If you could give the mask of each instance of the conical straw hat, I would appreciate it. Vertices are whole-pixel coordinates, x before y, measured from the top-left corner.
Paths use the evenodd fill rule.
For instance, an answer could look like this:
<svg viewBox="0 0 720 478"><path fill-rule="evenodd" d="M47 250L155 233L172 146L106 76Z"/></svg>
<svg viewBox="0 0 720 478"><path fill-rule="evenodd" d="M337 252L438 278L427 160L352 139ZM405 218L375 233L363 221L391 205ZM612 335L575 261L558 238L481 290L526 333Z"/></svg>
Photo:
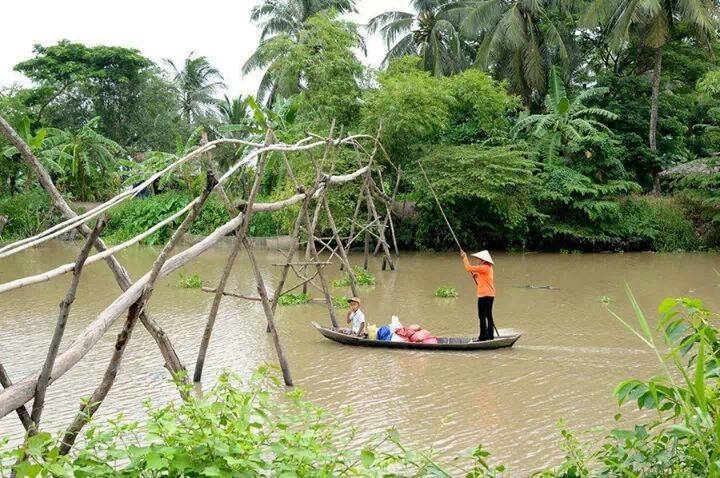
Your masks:
<svg viewBox="0 0 720 478"><path fill-rule="evenodd" d="M494 264L490 254L487 250L485 250L472 254L472 256L482 260L491 264Z"/></svg>

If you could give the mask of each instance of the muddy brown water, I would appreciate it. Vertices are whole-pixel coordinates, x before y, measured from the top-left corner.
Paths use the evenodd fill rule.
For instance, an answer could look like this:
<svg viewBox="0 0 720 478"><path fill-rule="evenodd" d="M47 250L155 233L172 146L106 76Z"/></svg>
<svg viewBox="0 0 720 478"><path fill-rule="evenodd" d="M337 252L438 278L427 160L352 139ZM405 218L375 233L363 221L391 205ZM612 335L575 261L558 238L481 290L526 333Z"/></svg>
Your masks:
<svg viewBox="0 0 720 478"><path fill-rule="evenodd" d="M656 359L605 310L600 298L608 296L621 316L632 316L623 289L627 281L650 318L663 297L688 295L703 298L708 306L719 309L720 256L712 254L495 254L498 295L495 310L496 325L521 329L525 333L513 349L473 352L429 352L347 347L322 338L310 325L310 321L329 322L325 305L280 307L277 324L296 382L312 401L337 413L350 405L349 421L368 435L395 425L403 441L420 449L433 448L447 456L463 453L481 443L493 453L493 462L508 464L514 477L554 464L560 458L558 420L574 430L613 426L618 407L610 393L622 378L649 376L657 370ZM472 280L463 271L458 255L448 253L402 253L398 272L381 272L379 260L370 264L378 283L361 291L369 322L384 325L394 313L405 323L420 323L436 335L477 334ZM11 292L0 297L0 359L15 380L40 367L54 327L58 305L70 281L67 277ZM227 368L247 376L264 362L276 362L260 304L227 298L222 305L204 371L208 381ZM119 377L99 415L112 416L122 411L131 418L142 418L145 398L161 403L177 397L152 338L140 326L134 335ZM196 290L178 289L176 273L161 281L152 300L151 312L169 333L183 361L192 368L212 295ZM43 422L54 431L67 424L77 408L79 397L88 395L101 378L119 327L119 322L81 362L49 389ZM119 293L107 266L99 262L87 267L66 333L65 346ZM0 282L39 272L72 260L79 245L57 242L0 261ZM216 281L229 249L226 245L214 248L181 272L198 273L210 286ZM141 246L119 256L135 278L149 268L158 249ZM254 288L246 260L239 261L227 289L251 295ZM282 256L275 252L258 250L265 277L277 277ZM18 438L22 433L16 416L0 418L0 437ZM434 299L433 290L442 285L455 285L461 295L456 299ZM558 290L528 289L523 285L552 285ZM619 410L633 419L632 406ZM349 295L348 290L336 289L336 295ZM331 276L341 276L336 267Z"/></svg>

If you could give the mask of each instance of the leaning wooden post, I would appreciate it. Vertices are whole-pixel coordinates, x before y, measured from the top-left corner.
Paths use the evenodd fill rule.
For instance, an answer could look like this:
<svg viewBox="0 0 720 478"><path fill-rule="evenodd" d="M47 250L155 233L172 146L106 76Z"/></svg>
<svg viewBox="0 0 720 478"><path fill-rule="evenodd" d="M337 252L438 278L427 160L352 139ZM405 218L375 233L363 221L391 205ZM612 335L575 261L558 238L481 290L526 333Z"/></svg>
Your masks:
<svg viewBox="0 0 720 478"><path fill-rule="evenodd" d="M256 176L256 180L249 196L246 208L244 221L240 231L240 236L246 251L254 273L258 293L266 316L267 326L271 335L286 386L292 386L293 384L288 362L286 358L276 329L274 323L274 311L268 298L267 290L259 267L254 252L254 246L248 238L247 233L252 215L252 208L256 197L259 191L266 162L266 156L262 155L258 162ZM269 129L266 138L266 142L272 139L272 133Z"/></svg>
<svg viewBox="0 0 720 478"><path fill-rule="evenodd" d="M37 382L31 417L34 428L28 433L32 435L39 430L40 420L44 406L46 392L51 376L52 369L54 365L64 333L69 313L75 298L84 264L95 241L99 236L106 224L104 216L97 221L95 228L87 238L76 259L71 282L65 297L60 304L60 310L58 318L47 354Z"/></svg>
<svg viewBox="0 0 720 478"><path fill-rule="evenodd" d="M352 269L342 240L340 236L325 194L323 194L322 200L334 239L337 244L340 253L341 261L347 270L346 270L349 280L351 290L353 296L359 296L355 277Z"/></svg>
<svg viewBox="0 0 720 478"><path fill-rule="evenodd" d="M283 376L284 382L286 386L293 386L293 383L290 371L274 322L274 315L267 293L264 281L256 260L254 252L254 247L245 234L243 234L242 238L247 254L252 266L258 292L270 331Z"/></svg>
<svg viewBox="0 0 720 478"><path fill-rule="evenodd" d="M231 249L220 277L218 283L202 337L195 366L193 377L194 390L197 396L200 396L202 392L201 383L204 363L212 332L221 301L225 290L226 284L242 244L241 240L240 227L235 232L235 238L232 244ZM229 212L232 207L232 204L223 187L219 186L219 192L221 197L225 202ZM207 136L204 132L201 138L201 144L207 143ZM208 164L210 168L214 167L212 157L208 157ZM238 216L237 211L233 215Z"/></svg>
<svg viewBox="0 0 720 478"><path fill-rule="evenodd" d="M278 284L272 298L271 309L274 315L278 302L288 276L291 266L291 264L298 249L301 226L307 213L307 209L309 201L312 196L312 192L308 192L306 197L301 204L301 209L295 221L291 238L291 242L285 264L282 270ZM269 326L267 332L270 332Z"/></svg>
<svg viewBox="0 0 720 478"><path fill-rule="evenodd" d="M22 405L15 410L25 430L28 431L32 429L32 420L25 406L26 405ZM4 388L9 388L12 384L12 382L4 366L0 362L0 384Z"/></svg>
<svg viewBox="0 0 720 478"><path fill-rule="evenodd" d="M261 153L259 160L255 180L248 199L248 204L240 227L236 229L232 247L218 283L201 341L199 349L193 376L194 391L198 397L202 394L202 374L209 344L216 319L228 279L242 244L242 239L249 224L253 202L261 184L266 155ZM218 184L218 191L229 213L236 216L241 213L233 206L222 184ZM272 137L269 129L265 138L265 144L268 145Z"/></svg>
<svg viewBox="0 0 720 478"><path fill-rule="evenodd" d="M369 260L370 238L370 233L366 228L364 235L364 263L363 268L368 271L369 265ZM371 220L371 213L368 207L367 216L368 225Z"/></svg>
<svg viewBox="0 0 720 478"><path fill-rule="evenodd" d="M316 264L316 268L329 313L331 322L334 328L338 328L338 324L334 308L332 301L332 297L329 291L328 285L322 270L322 266L319 262L319 256L316 249L314 241L314 229L306 210L306 226L308 237L308 241L310 253L313 260Z"/></svg>
<svg viewBox="0 0 720 478"><path fill-rule="evenodd" d="M113 385L122 362L123 356L135 325L143 309L147 304L153 292L155 283L160 276L160 272L170 253L185 234L199 214L208 197L217 183L213 175L208 171L207 184L197 203L193 206L186 217L155 260L148 279L139 298L130 306L126 321L117 337L112 356L101 382L88 400L82 404L80 410L71 424L66 430L59 448L60 454L65 455L70 451L80 431L100 407Z"/></svg>
<svg viewBox="0 0 720 478"><path fill-rule="evenodd" d="M70 207L57 189L48 173L29 147L17 134L6 120L0 115L0 130L11 143L17 148L25 162L29 164L37 176L39 181L52 200L55 207L59 209L65 219L70 219L78 216ZM179 358L169 338L161 327L147 312L143 311L140 317L142 323L156 342L165 361L165 366L176 379L186 380L186 370ZM132 281L126 269L112 255L104 259L112 271L119 286L124 292L131 287ZM99 238L95 242L95 248L100 252L107 250L106 244ZM92 232L87 226L83 225L78 228L82 234L86 237Z"/></svg>
<svg viewBox="0 0 720 478"><path fill-rule="evenodd" d="M387 216L385 218L383 228L385 229L389 224L395 255L399 256L399 249L397 243L394 226L394 222L392 218L392 201L394 201L398 191L401 177L401 171L398 168L396 182L390 200L386 200L385 197L380 198L385 202ZM381 247L380 241L378 242L374 251L373 255L377 256Z"/></svg>

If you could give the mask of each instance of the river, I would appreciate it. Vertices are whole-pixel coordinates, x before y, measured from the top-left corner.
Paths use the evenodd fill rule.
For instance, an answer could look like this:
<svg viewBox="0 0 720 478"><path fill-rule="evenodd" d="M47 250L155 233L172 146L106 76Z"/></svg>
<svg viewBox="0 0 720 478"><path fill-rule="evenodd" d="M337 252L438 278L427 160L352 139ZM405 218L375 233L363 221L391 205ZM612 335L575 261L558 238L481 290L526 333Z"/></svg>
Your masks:
<svg viewBox="0 0 720 478"><path fill-rule="evenodd" d="M349 421L369 435L395 425L403 441L423 450L431 447L448 455L462 453L481 443L493 454L493 463L505 463L516 477L556 463L561 455L558 422L561 418L572 431L613 426L618 408L611 391L621 379L648 376L657 371L656 359L608 313L600 298L609 296L616 311L633 320L623 287L627 281L648 316L654 318L657 305L666 296L696 296L717 310L720 256L712 254L495 254L497 296L495 310L496 325L520 329L525 333L512 349L475 352L426 352L352 348L326 340L310 327L311 320L328 323L327 309L321 304L280 307L276 322L297 385L306 391L308 399L337 413L350 405ZM455 253L404 252L400 255L397 272L381 272L379 259L370 264L378 284L362 289L363 308L370 323L385 324L394 313L405 323L420 323L436 335L477 334L473 285ZM70 276L11 292L0 297L0 359L15 380L41 366L57 315L57 305L65 293ZM206 363L207 381L226 368L247 375L264 362L276 363L271 341L265 333L265 320L259 303L227 298L221 308ZM124 412L128 417L142 418L145 398L160 403L177 397L154 343L140 325L133 338L117 381L99 414L102 418ZM151 301L151 312L171 337L183 362L192 368L212 296L201 291L177 288L178 273L161 280ZM50 387L43 422L50 429L62 429L76 412L80 397L90 395L106 366L119 325L119 321L81 363ZM87 266L65 335L67 345L119 292L104 262ZM56 242L0 261L1 282L42 271L73 260L78 244ZM227 255L227 244L211 250L181 272L198 274L210 285L214 285ZM158 249L142 246L119 255L135 278L148 269ZM245 258L237 264L227 290L252 295L255 287ZM263 272L271 284L281 271L271 263L283 261L281 254L258 249ZM0 418L0 436L20 437L21 430L16 416ZM457 299L433 298L434 289L442 285L454 285L460 293ZM530 289L525 285L552 285L558 290ZM620 411L635 417L631 405ZM330 268L331 276L340 277L338 268ZM337 289L336 295L350 295L348 291ZM357 264L362 258L358 254L350 259Z"/></svg>

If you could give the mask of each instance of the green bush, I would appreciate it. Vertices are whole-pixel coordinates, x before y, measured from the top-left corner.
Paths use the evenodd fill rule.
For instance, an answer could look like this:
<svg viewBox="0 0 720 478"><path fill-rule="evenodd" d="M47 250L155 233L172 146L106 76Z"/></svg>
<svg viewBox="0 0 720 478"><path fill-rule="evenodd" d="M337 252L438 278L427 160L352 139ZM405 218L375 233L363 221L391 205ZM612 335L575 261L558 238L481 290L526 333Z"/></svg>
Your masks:
<svg viewBox="0 0 720 478"><path fill-rule="evenodd" d="M0 198L0 216L7 216L8 222L4 228L1 237L5 240L16 240L35 235L63 219L51 202L47 194L41 190L34 190L29 192Z"/></svg>
<svg viewBox="0 0 720 478"><path fill-rule="evenodd" d="M123 242L143 232L162 220L181 209L193 199L188 195L176 192L167 192L143 199L131 199L110 211L110 218L105 234L115 242ZM230 220L230 216L221 200L215 196L211 196L206 202L201 213L190 228L190 234L207 235L223 224ZM263 212L253 215L249 229L250 235L265 236L283 232L282 228L275 221L272 213ZM166 226L144 240L144 244L164 244L170 237L172 233L172 228ZM175 221L175 227L182 221L182 217Z"/></svg>
<svg viewBox="0 0 720 478"><path fill-rule="evenodd" d="M620 405L635 402L638 409L648 411L648 422L634 425L631 429L616 429L598 443L597 438L583 444L569 432L563 429L564 447L567 454L561 466L539 475L543 477L670 477L675 478L720 476L720 397L719 393L720 345L717 324L718 315L707 310L699 300L685 298L664 300L659 307L660 318L656 330L652 330L649 322L630 293L630 300L636 315L637 327L611 311L614 316L655 354L659 362L661 373L647 380L632 379L621 382L613 391ZM656 343L659 336L664 343Z"/></svg>
<svg viewBox="0 0 720 478"><path fill-rule="evenodd" d="M458 293L455 287L449 286L442 286L435 290L435 297L444 298L454 298L458 297Z"/></svg>
<svg viewBox="0 0 720 478"><path fill-rule="evenodd" d="M30 438L25 447L12 449L7 446L7 438L0 441L0 464L8 468L12 466L18 477L158 477L310 477L449 476L430 454L413 452L401 444L398 433L393 430L380 433L369 439L359 439L355 429L347 427L345 421L304 400L300 390L281 393L278 382L266 367L252 375L247 386L235 375L224 373L202 399L193 398L192 390L187 390L190 399L156 407L146 401L147 419L145 423L129 422L121 417L109 420L104 426L91 424L86 428L83 441L68 455L58 455L58 440L44 431ZM479 447L472 457L465 457L466 466L453 466L453 472L459 471L468 476L479 477L502 470L490 469L483 461L488 454ZM9 476L10 469L0 468L0 476Z"/></svg>
<svg viewBox="0 0 720 478"><path fill-rule="evenodd" d="M201 288L203 284L202 280L198 274L186 275L181 273L177 283L178 288Z"/></svg>
<svg viewBox="0 0 720 478"><path fill-rule="evenodd" d="M622 234L630 240L647 244L647 248L663 252L667 252L683 250L688 251L696 250L702 245L695 231L693 223L686 217L684 209L675 201L670 198L666 198L651 196L642 196L640 197L629 197L623 202L620 210L621 216L618 227Z"/></svg>

